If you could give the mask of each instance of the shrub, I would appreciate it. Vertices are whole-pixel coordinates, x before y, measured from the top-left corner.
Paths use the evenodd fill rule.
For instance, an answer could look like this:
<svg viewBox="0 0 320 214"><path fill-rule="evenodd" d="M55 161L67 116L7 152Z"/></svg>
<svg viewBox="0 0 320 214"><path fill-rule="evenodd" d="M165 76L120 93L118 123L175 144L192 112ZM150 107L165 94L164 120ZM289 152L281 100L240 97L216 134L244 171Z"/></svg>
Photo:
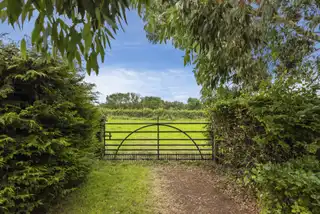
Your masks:
<svg viewBox="0 0 320 214"><path fill-rule="evenodd" d="M320 108L319 87L318 83L312 85L302 81L297 82L289 78L284 80L279 77L272 85L268 85L255 93L247 94L231 99L222 99L216 102L209 112L210 118L214 128L215 138L219 148L218 153L219 162L225 166L230 167L237 176L242 178L246 174L245 183L249 182L258 192L258 196L262 207L262 213L302 213L307 214L320 213L320 165L315 156L319 154L320 142Z"/></svg>
<svg viewBox="0 0 320 214"><path fill-rule="evenodd" d="M244 95L235 99L221 100L216 103L210 112L210 119L213 124L216 139L219 145L219 149L220 161L224 164L232 166L236 168L251 168L257 163L280 163L309 154L314 154L319 147L320 125L320 99L317 93L317 88L306 88L302 87L290 88L280 81L270 87L260 90L257 94Z"/></svg>
<svg viewBox="0 0 320 214"><path fill-rule="evenodd" d="M313 157L305 157L302 159L292 160L283 164L273 164L269 163L264 165L259 165L253 169L251 177L259 191L258 195L259 197L262 209L262 213L268 214L280 213L278 214L287 213L296 213L307 214L320 213L320 162Z"/></svg>
<svg viewBox="0 0 320 214"><path fill-rule="evenodd" d="M58 197L62 196L73 190L85 177L89 169L89 163L98 145L96 135L99 118L98 112L93 103L95 96L91 91L92 86L83 82L83 77L77 75L75 71L69 69L63 62L55 60L45 60L33 53L29 53L29 58L25 60L21 58L18 50L14 45L1 46L0 53L0 173L1 177L0 184L0 213L29 213L36 210L43 210Z"/></svg>

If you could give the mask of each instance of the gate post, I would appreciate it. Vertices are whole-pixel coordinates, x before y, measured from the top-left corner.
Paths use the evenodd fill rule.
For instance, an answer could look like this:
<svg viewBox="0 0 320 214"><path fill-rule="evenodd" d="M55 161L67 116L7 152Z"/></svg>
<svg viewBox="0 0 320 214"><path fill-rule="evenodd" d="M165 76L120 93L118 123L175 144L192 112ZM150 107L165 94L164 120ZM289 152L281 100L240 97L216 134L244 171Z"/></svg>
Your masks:
<svg viewBox="0 0 320 214"><path fill-rule="evenodd" d="M210 135L211 142L212 148L212 160L216 162L214 163L217 163L217 156L216 158L217 152L217 148L216 143L214 139L214 134L213 125L211 122L210 127L210 133L209 131Z"/></svg>
<svg viewBox="0 0 320 214"><path fill-rule="evenodd" d="M217 162L216 155L216 147L214 139L214 134L215 133L211 132L211 136L212 146L212 160L216 162Z"/></svg>
<svg viewBox="0 0 320 214"><path fill-rule="evenodd" d="M157 158L159 161L160 157L160 140L159 125L159 115L157 118Z"/></svg>
<svg viewBox="0 0 320 214"><path fill-rule="evenodd" d="M106 156L105 155L106 146L105 135L106 122L107 120L105 116L103 116L100 121L100 142L104 143L103 144L103 150L102 157Z"/></svg>

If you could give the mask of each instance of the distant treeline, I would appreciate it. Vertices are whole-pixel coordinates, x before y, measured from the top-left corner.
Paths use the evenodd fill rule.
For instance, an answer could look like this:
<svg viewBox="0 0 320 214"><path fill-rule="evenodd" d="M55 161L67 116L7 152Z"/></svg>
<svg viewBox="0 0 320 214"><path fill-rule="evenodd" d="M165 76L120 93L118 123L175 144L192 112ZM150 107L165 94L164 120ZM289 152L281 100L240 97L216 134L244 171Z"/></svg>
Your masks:
<svg viewBox="0 0 320 214"><path fill-rule="evenodd" d="M138 94L134 93L114 93L106 97L106 102L100 105L103 107L110 109L143 109L147 108L148 109L164 109L187 110L199 110L203 108L203 106L200 100L196 98L189 97L186 104L182 102L176 101L171 101L173 102L162 100L160 97L150 96L143 97Z"/></svg>
<svg viewBox="0 0 320 214"><path fill-rule="evenodd" d="M161 119L200 119L205 118L205 111L201 110L187 110L165 109L151 109L147 108L143 109L114 109L102 108L102 113L108 117L127 118L146 118L155 119L158 117Z"/></svg>

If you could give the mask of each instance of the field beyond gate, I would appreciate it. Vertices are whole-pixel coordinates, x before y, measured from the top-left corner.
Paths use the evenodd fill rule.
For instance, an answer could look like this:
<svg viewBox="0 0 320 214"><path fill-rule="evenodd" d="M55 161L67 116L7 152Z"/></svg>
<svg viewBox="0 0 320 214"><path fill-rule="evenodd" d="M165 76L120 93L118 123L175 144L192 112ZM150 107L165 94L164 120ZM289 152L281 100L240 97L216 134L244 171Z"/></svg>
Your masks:
<svg viewBox="0 0 320 214"><path fill-rule="evenodd" d="M105 159L114 160L214 160L213 142L212 135L207 130L208 123L203 121L168 121L146 120L118 120L114 119L106 122L105 131Z"/></svg>

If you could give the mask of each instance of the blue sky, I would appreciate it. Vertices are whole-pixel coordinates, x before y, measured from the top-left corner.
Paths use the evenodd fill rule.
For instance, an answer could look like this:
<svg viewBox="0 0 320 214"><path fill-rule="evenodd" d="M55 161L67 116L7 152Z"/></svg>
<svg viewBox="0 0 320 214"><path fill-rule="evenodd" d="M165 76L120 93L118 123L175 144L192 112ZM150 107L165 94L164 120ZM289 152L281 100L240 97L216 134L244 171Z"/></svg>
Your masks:
<svg viewBox="0 0 320 214"><path fill-rule="evenodd" d="M148 42L143 29L144 24L135 11L129 11L127 15L128 25L124 25L125 32L119 31L115 38L111 43L112 49L107 51L106 59L104 63L100 65L100 72L97 77L94 73L86 77L86 82L96 83L96 90L101 93L99 98L100 102L105 102L105 95L118 92L133 92L138 93L143 96L159 96L166 100L176 100L185 102L190 97L200 97L200 86L197 85L191 67L183 67L183 52L174 48L171 44L167 44L155 45ZM22 32L18 28L15 30L6 24L0 24L0 33L10 33L8 37L14 40L20 40L24 34L30 35L33 28L33 22L25 24Z"/></svg>

